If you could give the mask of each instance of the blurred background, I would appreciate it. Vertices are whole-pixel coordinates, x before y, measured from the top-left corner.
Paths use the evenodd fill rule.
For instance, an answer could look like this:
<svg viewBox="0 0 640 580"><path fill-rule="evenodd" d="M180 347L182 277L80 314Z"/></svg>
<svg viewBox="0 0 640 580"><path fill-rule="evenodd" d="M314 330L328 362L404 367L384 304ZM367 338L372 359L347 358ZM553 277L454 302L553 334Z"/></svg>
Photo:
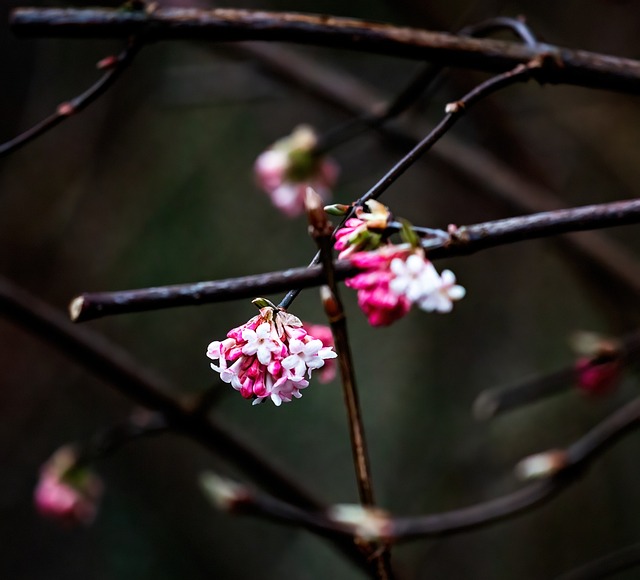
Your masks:
<svg viewBox="0 0 640 580"><path fill-rule="evenodd" d="M348 115L307 88L275 78L255 54L295 56L340 76L339 91L376 100L394 95L418 69L418 63L385 57L290 45L238 47L173 42L147 46L113 89L85 111L0 163L0 272L62 312L75 294L233 277L305 265L314 252L304 217L291 220L278 213L254 184L251 169L257 154L302 122L323 132L348 119ZM442 512L493 498L518 488L512 468L525 455L571 443L637 393L637 378L629 374L609 397L589 400L574 390L483 423L474 419L470 408L479 392L572 364L568 336L581 328L615 336L638 326L638 296L571 251L559 238L509 245L437 264L454 269L468 296L446 317L415 311L389 328L371 330L349 290L344 292L379 504L399 515ZM234 468L184 438L168 435L131 444L94 467L107 484L98 520L88 529L65 530L36 516L31 501L40 466L64 443L83 440L130 415L133 403L23 329L0 318L0 578L57 579L362 578L331 546L305 532L214 511L199 489L198 476L205 469L237 476ZM637 197L640 180L640 101L635 97L582 88L528 84L507 89L475 107L431 153L402 177L382 198L396 214L430 228L473 223L527 213L528 209L490 181L498 170L555 196L565 207ZM87 323L175 384L177 397L192 397L209 388L228 390L211 414L327 502L353 502L357 499L340 384L313 384L293 405L251 407L210 372L205 346L255 314L249 300L121 316ZM436 540L416 541L393 549L400 578L551 579L585 562L640 540L639 441L633 434L596 461L578 484L536 510L485 529ZM449 31L496 15L526 15L530 27L547 43L639 59L640 1L568 0L553 4L483 0L437 2L368 0L234 0L225 6L332 14ZM6 0L0 8L0 139L12 138L96 80L95 62L121 49L118 41L16 40L6 26L13 7L66 4ZM372 130L331 152L342 168L334 200L348 203L369 189L407 149ZM422 99L400 120L416 131L428 131L441 117L444 104L459 97L487 75L460 70L449 72L429 99ZM607 230L606 236L640 261L638 228L631 226ZM316 290L301 294L292 311L306 321L324 322ZM475 161L490 174L486 180L473 175L455 160ZM190 0L165 0L158 4L190 6ZM615 578L637 578L633 569Z"/></svg>

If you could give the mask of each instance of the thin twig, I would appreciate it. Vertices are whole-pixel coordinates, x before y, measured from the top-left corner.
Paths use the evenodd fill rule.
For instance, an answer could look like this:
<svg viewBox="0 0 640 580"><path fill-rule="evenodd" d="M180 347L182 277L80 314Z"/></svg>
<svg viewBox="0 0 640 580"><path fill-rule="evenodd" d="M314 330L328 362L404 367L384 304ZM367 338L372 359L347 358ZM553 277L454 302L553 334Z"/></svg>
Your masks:
<svg viewBox="0 0 640 580"><path fill-rule="evenodd" d="M333 227L326 216L320 197L309 188L306 198L306 204L311 236L318 246L324 275L328 284L321 289L323 305L331 327L341 375L345 405L347 411L350 439L360 501L363 505L373 507L375 503L371 470L367 444L356 381L355 371L348 334L347 321L336 281L332 251L332 239ZM376 563L379 580L392 580L393 576L390 560L390 553L388 549L377 549L373 546L371 560Z"/></svg>
<svg viewBox="0 0 640 580"><path fill-rule="evenodd" d="M401 159L371 188L354 202L352 210L344 217L338 227L339 228L354 214L355 208L360 206L370 199L376 199L383 193L423 155L440 140L462 115L466 109L472 106L484 98L499 90L517 82L529 80L533 76L540 77L543 69L544 59L540 58L525 64L518 65L514 69L495 76L477 86L459 100L448 104L445 110L446 114L439 124L434 128ZM278 306L288 308L300 292L300 288L294 288L287 293ZM311 261L308 267L312 267L320 261L318 252Z"/></svg>
<svg viewBox="0 0 640 580"><path fill-rule="evenodd" d="M126 48L118 56L111 56L104 59L98 64L108 68L107 72L95 83L81 94L59 105L54 113L37 124L14 138L0 145L0 157L7 156L81 111L105 93L118 79L134 58L142 46L136 39L130 39Z"/></svg>
<svg viewBox="0 0 640 580"><path fill-rule="evenodd" d="M378 112L365 112L328 131L319 137L314 150L317 154L322 154L351 139L366 130L377 128L406 111L440 75L444 67L430 64L422 66L418 72L402 90ZM465 27L457 32L460 36L481 37L506 29L511 31L531 48L535 47L538 41L525 23L521 20L505 17L495 17L479 23Z"/></svg>
<svg viewBox="0 0 640 580"><path fill-rule="evenodd" d="M474 415L480 420L486 420L491 419L499 415L571 389L576 385L577 372L574 364L550 373L534 377L512 386L496 389L490 389L480 393L473 405ZM617 360L621 366L636 364L640 351L640 332L634 332L616 340Z"/></svg>
<svg viewBox="0 0 640 580"><path fill-rule="evenodd" d="M142 33L149 40L205 40L215 42L230 42L252 40L290 42L356 50L434 62L442 65L477 69L493 73L506 71L546 54L554 53L559 63L547 80L554 83L564 83L636 93L640 92L640 62L632 60L546 45L531 46L495 40L478 39L343 18L299 14L227 9L207 10L168 8L148 12L129 12L110 9L47 9L23 8L13 11L11 26L16 34L26 37L67 37L80 38L125 37Z"/></svg>
<svg viewBox="0 0 640 580"><path fill-rule="evenodd" d="M315 266L308 268L304 267L231 279L114 292L86 293L73 299L70 308L71 320L78 322L85 321L105 316L183 306L227 301L280 292L292 287L300 289L321 285L325 281L321 267ZM431 259L470 254L490 247L574 231L601 228L640 222L640 200L629 200L547 212L460 227L445 240L434 241L429 237L424 242ZM342 260L335 262L335 276L338 281L354 276L358 271L347 261ZM419 235L421 227L415 230Z"/></svg>
<svg viewBox="0 0 640 580"><path fill-rule="evenodd" d="M170 426L161 414L144 410L137 410L125 421L96 433L89 442L82 444L75 463L76 466L92 464L114 453L127 444L142 438L159 435L170 431Z"/></svg>
<svg viewBox="0 0 640 580"><path fill-rule="evenodd" d="M600 580L611 576L620 572L640 565L640 544L638 543L623 548L595 559L557 577L556 580Z"/></svg>
<svg viewBox="0 0 640 580"><path fill-rule="evenodd" d="M261 64L269 74L306 92L317 99L351 115L358 115L372 109L382 99L375 91L353 77L294 52L273 46L247 44L236 47L236 51L245 54ZM448 139L441 141L431 154L439 161L452 168L455 172L472 181L494 198L500 200L521 213L545 212L561 209L565 203L551 191L525 179L498 158L481 148L462 142L449 133ZM560 239L560 244L572 252L572 259L579 257L588 265L594 265L607 276L603 281L615 280L635 294L640 292L640 266L636 258L624 245L596 232L587 232L578 236L570 235ZM423 121L413 119L410 125L402 124L400 128L385 125L377 128L393 144L403 143L402 147L417 143L429 129Z"/></svg>
<svg viewBox="0 0 640 580"><path fill-rule="evenodd" d="M551 476L535 482L502 497L465 508L426 516L394 517L389 514L378 514L380 534L379 539L387 543L396 543L419 539L449 536L490 525L521 514L549 500L575 482L593 460L628 433L640 427L640 400L635 400L613 414L565 450L552 452L560 458L555 471ZM331 531L336 535L357 535L357 530L327 516L327 512L315 513L293 507L281 501L250 490L244 490L237 506L234 502L233 511L250 514L277 520L288 525L298 526L327 535Z"/></svg>
<svg viewBox="0 0 640 580"><path fill-rule="evenodd" d="M194 440L246 474L251 479L275 495L284 497L296 504L309 509L321 509L322 503L292 479L227 430L201 413L184 408L166 394L177 390L154 373L139 365L124 351L89 329L74 326L60 313L3 278L0 278L0 313L47 342L93 373L105 379L119 392L140 404L161 414L173 430ZM364 559L360 551L349 541L334 541L334 545L349 559L364 570L370 571L370 565Z"/></svg>
<svg viewBox="0 0 640 580"><path fill-rule="evenodd" d="M331 236L333 229L322 208L319 198L315 194L315 205L307 204L311 235L319 248L324 276L328 285L323 287L321 293L324 306L333 333L343 385L345 400L349 421L351 441L360 499L363 505L371 506L375 505L366 441L362 419L350 346L344 310L337 285L332 254L332 240Z"/></svg>
<svg viewBox="0 0 640 580"><path fill-rule="evenodd" d="M437 142L450 129L466 110L484 98L501 89L516 83L527 81L535 74L542 70L542 60L519 65L511 70L493 77L477 86L459 100L447 105L446 115L435 128L398 162L366 193L356 201L354 205L360 205L370 199L376 199L385 191L412 165Z"/></svg>

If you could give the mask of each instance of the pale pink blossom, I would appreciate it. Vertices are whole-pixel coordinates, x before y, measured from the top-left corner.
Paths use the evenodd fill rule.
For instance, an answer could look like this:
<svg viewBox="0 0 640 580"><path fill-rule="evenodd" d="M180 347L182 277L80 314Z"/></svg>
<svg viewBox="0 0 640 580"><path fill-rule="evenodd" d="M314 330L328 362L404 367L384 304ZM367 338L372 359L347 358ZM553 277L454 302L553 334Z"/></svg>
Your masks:
<svg viewBox="0 0 640 580"><path fill-rule="evenodd" d="M325 359L331 359L336 357L336 353L329 347L323 347L322 341L317 339L312 339L305 341L293 339L289 342L289 356L282 360L282 366L291 371L294 376L302 378L307 371L309 379L313 370L320 368L324 365Z"/></svg>
<svg viewBox="0 0 640 580"><path fill-rule="evenodd" d="M395 278L390 282L390 288L394 293L405 296L411 303L417 303L420 308L426 311L437 311L443 313L450 312L453 306L453 302L462 299L465 294L465 289L456 283L455 275L449 270L444 270L440 276L431 262L425 258L422 252L419 251L410 255L404 260L396 257L389 266Z"/></svg>
<svg viewBox="0 0 640 580"><path fill-rule="evenodd" d="M326 361L337 357L336 353L306 331L298 318L277 308L263 299L256 299L255 303L261 306L260 313L245 324L229 331L225 340L212 342L207 349L207 356L219 364L210 363L211 368L220 374L221 381L229 384L245 398L250 399L256 404L268 398L277 406L301 396L301 390L307 387L313 371L322 368Z"/></svg>
<svg viewBox="0 0 640 580"><path fill-rule="evenodd" d="M422 250L405 244L381 246L378 250L369 252L357 252L350 255L348 260L365 271L345 281L347 286L358 290L358 303L372 326L386 326L408 313L412 304L416 304L422 309L428 311L449 312L452 308L453 302L462 298L466 290L455 283L456 279L452 271L446 270L440 275L431 262L426 259Z"/></svg>
<svg viewBox="0 0 640 580"><path fill-rule="evenodd" d="M254 166L256 182L261 189L270 196L272 203L287 216L294 217L304 212L304 201L307 188L312 187L325 202L329 201L332 189L336 182L339 173L337 164L331 159L316 155L314 151L317 141L317 136L311 128L306 126L298 126L291 135L276 142L269 149L258 156Z"/></svg>
<svg viewBox="0 0 640 580"><path fill-rule="evenodd" d="M42 468L39 481L35 490L34 497L35 505L38 512L45 517L56 520L65 525L72 526L80 524L89 525L95 518L99 502L103 489L102 483L98 477L84 468L76 467L75 463L77 458L75 452L69 447L63 447L55 453L52 457Z"/></svg>
<svg viewBox="0 0 640 580"><path fill-rule="evenodd" d="M456 284L456 276L449 270L444 270L440 276L439 284L430 292L424 294L417 302L421 309L427 311L436 311L442 313L447 313L451 311L453 307L453 302L460 300L465 296L466 292L465 288Z"/></svg>
<svg viewBox="0 0 640 580"><path fill-rule="evenodd" d="M319 324L304 323L303 326L304 330L310 335L322 341L323 347L334 347L334 341L332 332L330 326ZM335 378L337 371L335 358L324 359L324 364L319 370L319 374L318 379L320 383L326 383L330 382Z"/></svg>

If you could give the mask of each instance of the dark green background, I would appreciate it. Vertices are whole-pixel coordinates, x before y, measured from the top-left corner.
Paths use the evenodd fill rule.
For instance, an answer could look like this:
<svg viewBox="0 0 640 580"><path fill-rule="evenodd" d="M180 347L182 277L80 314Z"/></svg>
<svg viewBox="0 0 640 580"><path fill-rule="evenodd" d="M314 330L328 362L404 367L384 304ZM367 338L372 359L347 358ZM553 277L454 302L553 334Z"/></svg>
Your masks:
<svg viewBox="0 0 640 580"><path fill-rule="evenodd" d="M16 154L0 161L0 272L61 310L79 292L121 289L231 277L304 265L315 251L303 219L289 220L277 213L254 185L250 166L260 151L303 121L325 131L347 117L304 92L268 77L256 64L222 47L167 42L146 48L112 91L91 107ZM517 489L511 468L527 454L570 443L636 393L636 379L630 375L612 397L590 402L573 391L485 424L476 422L469 411L478 392L571 363L567 337L578 328L617 334L634 328L638 317L637 298L622 292L603 275L584 268L549 239L507 246L439 264L453 268L469 295L447 316L416 311L390 328L372 330L356 307L354 294L344 291L379 504L399 514L433 513L468 505ZM100 515L90 529L65 531L34 514L31 498L40 465L63 443L82 440L129 415L130 402L23 330L0 319L0 578L153 580L221 578L317 579L361 577L326 544L305 532L215 512L196 484L203 469L233 474L233 469L185 439L168 436L133 444L95 466L108 487ZM548 186L569 206L635 197L640 181L640 103L639 98L579 88L529 85L510 88L473 109L454 129L451 136L493 154L525 179ZM638 442L632 435L595 463L581 482L542 508L491 528L395 548L395 559L402 578L548 579L585 561L640 540ZM640 1L567 1L555 3L476 1L262 1L228 6L330 13L449 31L491 16L526 14L533 29L547 42L639 59ZM252 407L234 393L223 398L213 415L328 502L354 502L356 495L340 387L337 381L329 385L314 384L293 405ZM34 123L96 79L95 61L119 49L117 41L15 40L6 27L8 8L41 3L9 1L0 8L0 139L8 138ZM88 323L179 386L178 396L190 396L218 383L204 355L206 345L255 314L252 304L244 301L124 316ZM382 199L397 213L425 226L472 223L522 213L492 197L484 186L430 158L412 168ZM402 153L375 134L367 134L333 152L343 171L334 199L347 203L367 190ZM287 46L283 47L354 76L386 95L395 94L418 65L378 56ZM432 125L441 117L443 106L486 77L458 70L448 76L431 102L419 102L414 115ZM305 291L292 309L302 319L322 322L316 291ZM640 250L635 226L607 232L633 252Z"/></svg>

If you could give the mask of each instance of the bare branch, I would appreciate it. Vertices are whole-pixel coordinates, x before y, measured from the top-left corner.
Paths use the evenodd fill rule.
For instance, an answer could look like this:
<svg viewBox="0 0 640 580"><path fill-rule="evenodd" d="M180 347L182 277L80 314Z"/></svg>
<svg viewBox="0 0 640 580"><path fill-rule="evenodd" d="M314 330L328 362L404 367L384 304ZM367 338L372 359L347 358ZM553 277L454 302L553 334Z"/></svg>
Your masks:
<svg viewBox="0 0 640 580"><path fill-rule="evenodd" d="M578 567L557 577L556 580L601 580L617 573L640 565L640 544L634 544L615 551Z"/></svg>
<svg viewBox="0 0 640 580"><path fill-rule="evenodd" d="M576 481L585 468L602 452L625 435L640 426L640 399L634 401L616 412L565 450L553 452L561 456L561 460L552 476L533 483L517 491L495 499L465 508L433 515L412 517L397 517L387 516L382 540L388 543L396 543L419 539L448 536L487 526L518 515L550 499ZM245 489L241 499L232 506L234 512L251 514L276 520L288 525L300 526L326 535L332 533L337 536L357 533L355 529L330 519L325 513L313 513Z"/></svg>
<svg viewBox="0 0 640 580"><path fill-rule="evenodd" d="M376 199L385 191L411 166L436 143L437 143L464 113L469 108L488 96L501 89L516 83L527 81L542 70L542 60L538 59L518 66L511 70L491 78L477 86L459 100L448 104L445 110L446 114L437 126L388 171L373 187L356 201L354 205L360 205L370 199Z"/></svg>
<svg viewBox="0 0 640 580"><path fill-rule="evenodd" d="M54 113L18 136L0 145L0 158L12 153L81 111L105 93L118 79L134 58L142 46L134 40L130 40L127 47L118 55L105 58L98 64L99 68L106 68L107 72L93 85L81 94L59 105Z"/></svg>
<svg viewBox="0 0 640 580"><path fill-rule="evenodd" d="M442 66L428 64L422 67L402 90L390 101L377 111L365 112L320 136L315 151L320 155L341 143L353 138L365 130L379 127L388 121L398 116L410 107L442 72ZM482 37L504 29L510 30L519 38L529 46L535 47L538 41L523 21L506 17L496 17L461 29L458 34L463 36Z"/></svg>
<svg viewBox="0 0 640 580"><path fill-rule="evenodd" d="M305 201L310 234L318 246L324 275L328 284L320 289L324 308L331 326L342 380L344 399L347 412L352 453L360 501L365 506L375 506L372 476L366 438L359 400L355 374L347 328L346 319L335 276L332 243L333 227L323 209L321 197L308 187ZM383 580L391 580L394 576L391 566L389 550L377 550L373 547L371 559L376 563L378 579Z"/></svg>
<svg viewBox="0 0 640 580"><path fill-rule="evenodd" d="M106 316L181 306L220 302L279 292L295 287L301 289L325 284L322 268L316 265L308 268L300 268L230 279L115 292L85 293L73 299L70 308L71 320L79 322ZM489 247L568 232L636 223L640 222L640 200L630 200L541 213L460 227L444 241L440 240L435 246L432 239L424 241L430 258L434 259L469 254ZM346 260L335 262L335 276L338 281L354 276L358 271Z"/></svg>
<svg viewBox="0 0 640 580"><path fill-rule="evenodd" d="M575 386L577 375L575 363L554 372L532 378L515 385L507 387L487 390L480 393L473 405L475 417L481 420L488 420L498 415L568 390ZM636 362L640 351L640 332L633 332L616 341L620 365L630 365Z"/></svg>
<svg viewBox="0 0 640 580"><path fill-rule="evenodd" d="M159 376L138 364L125 352L88 328L77 327L68 322L63 315L5 279L0 278L0 313L47 342L93 373L105 379L118 391L142 405L161 414L171 428L197 442L242 471L251 479L275 495L284 497L298 505L314 510L322 508L322 503L294 481L225 429L196 410L192 412L189 408L183 407L166 394L175 390ZM370 572L370 564L366 563L362 553L349 541L334 542L338 549L357 565Z"/></svg>
<svg viewBox="0 0 640 580"><path fill-rule="evenodd" d="M552 54L558 65L549 69L546 81L609 89L638 94L640 90L640 62L632 60L547 45L530 46L494 40L485 40L335 17L271 12L225 9L208 10L169 8L147 12L106 9L47 9L23 8L13 11L11 26L16 34L26 37L65 37L82 38L143 36L147 41L186 39L225 42L253 40L290 42L356 50L434 62L446 66L470 68L496 73L504 72L541 56Z"/></svg>

